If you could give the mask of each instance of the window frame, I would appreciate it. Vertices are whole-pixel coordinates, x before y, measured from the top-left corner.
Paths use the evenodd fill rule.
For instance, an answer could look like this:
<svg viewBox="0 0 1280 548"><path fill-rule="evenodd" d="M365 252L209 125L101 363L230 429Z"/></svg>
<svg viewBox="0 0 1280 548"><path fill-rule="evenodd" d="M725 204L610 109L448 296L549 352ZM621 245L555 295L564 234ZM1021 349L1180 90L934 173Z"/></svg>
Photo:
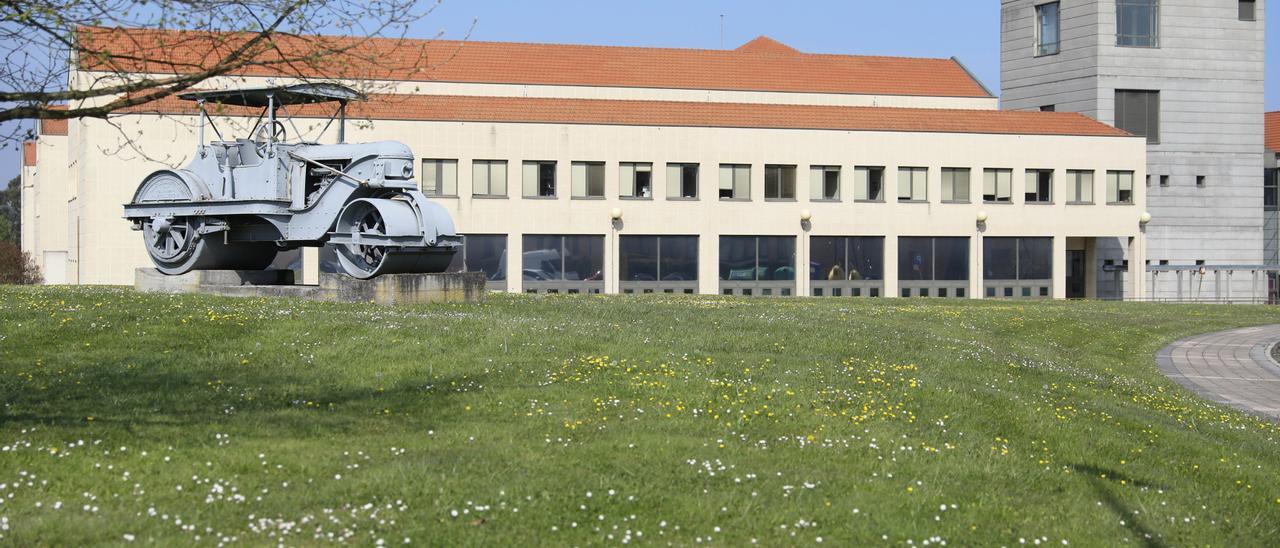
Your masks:
<svg viewBox="0 0 1280 548"><path fill-rule="evenodd" d="M1238 11L1237 16L1239 21L1248 22L1257 22L1257 5L1256 0L1238 0ZM1249 5L1248 17L1245 17L1245 6Z"/></svg>
<svg viewBox="0 0 1280 548"><path fill-rule="evenodd" d="M823 164L821 165L810 165L810 185L809 202L842 202L842 185L843 181L841 165ZM830 172L835 174L835 193L832 197L827 197L827 176Z"/></svg>
<svg viewBox="0 0 1280 548"><path fill-rule="evenodd" d="M653 173L653 162L618 162L618 195L620 199L627 200L654 200L655 183ZM646 196L636 194L636 174L641 172L641 167L647 168L649 175L649 194ZM625 175L630 168L631 181L627 181ZM631 190L631 194L625 194L623 190L629 187Z"/></svg>
<svg viewBox="0 0 1280 548"><path fill-rule="evenodd" d="M853 194L855 203L885 203L885 185L884 181L885 177L886 166L858 165L854 167L854 192ZM871 173L879 173L879 191L876 198L870 197L871 183ZM865 173L866 175L861 182L866 184L866 190L867 198L858 198L859 190L859 173Z"/></svg>
<svg viewBox="0 0 1280 548"><path fill-rule="evenodd" d="M667 191L665 197L666 200L675 201L695 201L700 199L699 193L700 179L700 164L696 162L668 162L666 165L666 180L664 181L667 186ZM693 169L693 196L684 196L684 176L685 170L691 166ZM678 176L674 186L670 176L673 168L677 170ZM675 195L671 194L672 188L677 191Z"/></svg>
<svg viewBox="0 0 1280 548"><path fill-rule="evenodd" d="M554 160L523 160L522 165L522 199L554 200L559 198L558 192L559 188L558 181L558 162ZM542 172L545 167L550 167L551 179L550 184L551 194L542 194ZM534 179L532 183L535 194L530 195L526 193L530 183L527 179L529 165L534 167Z"/></svg>
<svg viewBox="0 0 1280 548"><path fill-rule="evenodd" d="M790 202L797 201L797 165L791 164L765 164L764 169L764 197L765 201L777 201ZM778 196L770 196L770 186L769 181L771 173L777 171L777 186ZM790 196L784 196L789 173L790 177Z"/></svg>
<svg viewBox="0 0 1280 548"><path fill-rule="evenodd" d="M972 172L971 168L965 167L943 167L941 170L941 194L940 198L942 203L959 204L972 204ZM964 173L965 193L965 199L955 199L955 175L959 173ZM948 182L951 186L952 198L947 199L948 189ZM951 175L951 181L948 181L948 175Z"/></svg>
<svg viewBox="0 0 1280 548"><path fill-rule="evenodd" d="M1024 170L1024 190L1023 203L1035 205L1052 205L1054 202L1054 178L1055 170L1043 168L1031 168ZM1047 173L1049 178L1047 189L1048 193L1048 197L1039 197L1040 185L1039 175ZM1036 176L1035 184L1036 188L1034 193L1039 199L1031 200L1026 198L1033 193L1027 187L1032 184L1031 178L1033 174Z"/></svg>
<svg viewBox="0 0 1280 548"><path fill-rule="evenodd" d="M1160 48L1161 22L1161 12L1159 0L1116 0L1115 27L1116 47L1156 48ZM1122 13L1126 7L1137 8L1149 7L1151 11L1147 16L1151 31L1150 35L1141 35L1137 34L1129 35L1122 33ZM1149 43L1137 43L1140 38L1149 38ZM1124 43L1126 38L1135 43Z"/></svg>
<svg viewBox="0 0 1280 548"><path fill-rule="evenodd" d="M748 163L721 163L719 166L720 180L718 190L718 194L722 193L726 190L723 185L725 181L725 171L728 170L730 187L728 189L731 195L727 197L722 195L718 196L720 201L728 201L747 202L751 201L751 171L752 165ZM745 196L738 196L737 192L739 188L738 183L742 182ZM741 172L745 174L741 182L738 176Z"/></svg>
<svg viewBox="0 0 1280 548"><path fill-rule="evenodd" d="M458 180L457 173L458 159L436 158L424 158L420 160L422 179L422 183L426 182L427 167L428 163L433 163L437 166L431 171L440 175L440 186L448 187L449 183L446 179L449 172L452 171L452 193L446 193L438 189L434 193L428 190L425 184L419 184L419 189L424 195L434 198L458 198ZM452 170L446 169L445 165L452 165Z"/></svg>
<svg viewBox="0 0 1280 548"><path fill-rule="evenodd" d="M898 181L898 192L897 201L900 203L928 203L928 176L929 168L917 166L898 166L898 172L899 176ZM908 197L902 196L903 175L910 174L909 181L910 189L910 193ZM923 191L923 196L918 198L916 196L915 191L917 187L916 173L923 173L923 178L919 186Z"/></svg>
<svg viewBox="0 0 1280 548"><path fill-rule="evenodd" d="M1013 168L984 168L983 173L983 191L982 195L984 204L1013 204L1012 179ZM1000 200L1000 184L999 175L1008 174L1008 195L1007 200ZM993 180L994 188L993 198L988 200L987 185L988 174L994 175L995 179Z"/></svg>
<svg viewBox="0 0 1280 548"><path fill-rule="evenodd" d="M1061 7L1058 1L1040 3L1035 6L1035 25L1034 30L1035 50L1034 57L1056 55L1061 52ZM1051 43L1045 41L1043 34L1045 29L1044 20L1044 10L1053 5L1054 12L1053 39Z"/></svg>
<svg viewBox="0 0 1280 548"><path fill-rule="evenodd" d="M606 162L600 161L572 161L571 166L571 189L570 198L577 200L604 200L607 193L607 176L605 172ZM592 173L598 173L600 178L599 185L600 194L591 194ZM583 194L577 194L577 175L579 170L581 166L583 177L582 186Z"/></svg>
<svg viewBox="0 0 1280 548"><path fill-rule="evenodd" d="M495 199L504 199L509 197L509 184L508 177L509 173L507 160L492 160L472 159L472 198ZM500 193L492 193L494 180L493 177L493 167L497 165L501 165L503 174L503 181L502 181L504 192ZM486 174L485 180L488 187L489 192L485 193L478 193L476 184L477 170L478 166L484 166L484 170Z"/></svg>
<svg viewBox="0 0 1280 548"><path fill-rule="evenodd" d="M1095 184L1096 174L1095 170L1084 170L1068 169L1066 172L1066 183L1068 187L1067 205L1091 205L1095 204ZM1077 177L1073 177L1073 175L1088 174L1089 200L1081 200L1081 189L1086 187L1080 183L1083 182Z"/></svg>
<svg viewBox="0 0 1280 548"><path fill-rule="evenodd" d="M1135 176L1135 172L1130 170L1108 170L1107 173L1106 201L1107 205L1134 205L1136 191L1133 180ZM1126 201L1119 201L1120 183L1120 175L1129 174L1129 199ZM1113 201L1111 178L1113 174L1116 175L1115 199Z"/></svg>

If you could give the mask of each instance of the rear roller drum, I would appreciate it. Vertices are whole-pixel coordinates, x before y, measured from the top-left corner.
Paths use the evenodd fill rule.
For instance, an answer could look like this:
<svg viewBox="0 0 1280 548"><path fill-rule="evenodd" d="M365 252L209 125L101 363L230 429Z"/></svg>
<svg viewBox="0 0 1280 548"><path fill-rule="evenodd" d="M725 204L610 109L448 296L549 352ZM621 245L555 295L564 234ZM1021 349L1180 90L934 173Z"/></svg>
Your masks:
<svg viewBox="0 0 1280 548"><path fill-rule="evenodd" d="M158 270L168 275L178 275L194 270L261 270L269 266L275 258L277 251L273 243L265 242L223 243L222 233L199 234L200 223L190 218L154 218L143 226L143 236L149 256Z"/></svg>

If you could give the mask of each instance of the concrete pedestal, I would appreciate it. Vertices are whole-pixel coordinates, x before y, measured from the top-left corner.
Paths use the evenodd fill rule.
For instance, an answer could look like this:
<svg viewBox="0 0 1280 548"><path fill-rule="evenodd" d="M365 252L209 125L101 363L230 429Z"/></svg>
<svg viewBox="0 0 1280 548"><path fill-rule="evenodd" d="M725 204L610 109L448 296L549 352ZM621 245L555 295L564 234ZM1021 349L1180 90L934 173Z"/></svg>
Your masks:
<svg viewBox="0 0 1280 548"><path fill-rule="evenodd" d="M359 280L344 275L327 273L320 274L319 285L307 285L295 284L293 270L244 271L224 270L197 271L175 276L164 275L154 268L138 268L135 272L135 289L142 292L157 293L201 293L228 296L259 297L290 297L321 301L342 302L369 302L384 305L419 304L441 302L482 302L485 296L485 278L483 273L429 273L384 275L370 280Z"/></svg>

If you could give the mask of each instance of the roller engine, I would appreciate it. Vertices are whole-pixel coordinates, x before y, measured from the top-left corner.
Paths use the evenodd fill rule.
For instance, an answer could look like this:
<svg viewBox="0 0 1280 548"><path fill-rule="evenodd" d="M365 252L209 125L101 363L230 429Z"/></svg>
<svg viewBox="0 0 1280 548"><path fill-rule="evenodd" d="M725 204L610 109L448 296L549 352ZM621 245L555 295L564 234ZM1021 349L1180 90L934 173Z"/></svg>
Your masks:
<svg viewBox="0 0 1280 548"><path fill-rule="evenodd" d="M406 145L395 141L343 144L346 103L363 97L356 91L334 84L302 84L292 86L186 93L179 98L196 101L200 110L199 145L196 156L185 168L158 170L142 180L131 202L124 206L124 215L142 235L151 260L162 273L173 275L195 270L267 268L279 251L333 243L341 268L356 279L392 273L444 271L461 241L446 210L420 193L414 175L414 155ZM338 121L339 144L323 145L303 140L291 121L294 139L276 112L292 105L337 102L339 107L328 122ZM263 109L248 138L224 139L205 109L207 103ZM205 144L204 131L207 123L219 138Z"/></svg>

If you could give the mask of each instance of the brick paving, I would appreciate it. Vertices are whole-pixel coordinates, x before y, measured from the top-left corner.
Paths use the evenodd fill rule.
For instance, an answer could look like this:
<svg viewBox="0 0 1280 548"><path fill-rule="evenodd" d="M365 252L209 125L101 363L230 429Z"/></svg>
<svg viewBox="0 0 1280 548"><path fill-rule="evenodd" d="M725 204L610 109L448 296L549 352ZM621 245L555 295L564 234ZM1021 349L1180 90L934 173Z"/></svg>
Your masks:
<svg viewBox="0 0 1280 548"><path fill-rule="evenodd" d="M1200 335L1180 340L1162 349L1156 356L1160 369L1173 380L1204 398L1274 420L1280 420L1280 366L1271 359L1269 351L1271 345L1280 339L1280 324L1237 329Z"/></svg>

